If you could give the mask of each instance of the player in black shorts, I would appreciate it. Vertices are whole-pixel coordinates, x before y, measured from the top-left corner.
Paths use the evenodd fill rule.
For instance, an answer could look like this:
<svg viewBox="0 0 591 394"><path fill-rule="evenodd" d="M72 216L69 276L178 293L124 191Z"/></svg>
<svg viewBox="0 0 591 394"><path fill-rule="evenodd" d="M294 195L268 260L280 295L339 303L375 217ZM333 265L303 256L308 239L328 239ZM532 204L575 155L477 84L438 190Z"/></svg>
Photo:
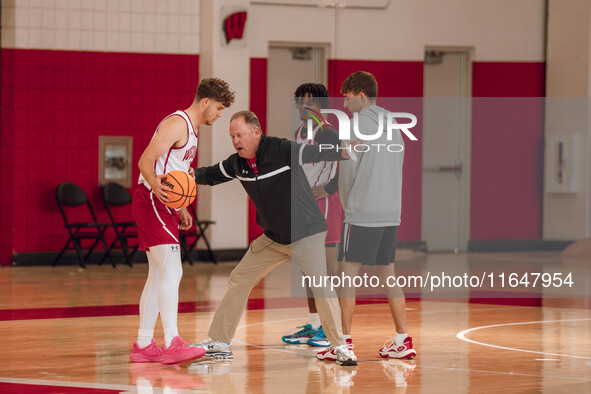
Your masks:
<svg viewBox="0 0 591 394"><path fill-rule="evenodd" d="M362 265L375 267L373 273L380 278L382 284L386 284L386 278L395 276L394 263L396 251L397 234L401 213L402 167L405 152L392 152L382 149L372 149L356 153L358 161L341 162L339 177L339 192L345 213L345 217L341 242L342 255L341 269L345 277L353 278L358 275ZM379 127L380 116L386 125L386 110L376 105L377 83L373 75L367 72L356 72L346 78L341 87L341 92L345 97L345 107L353 114L357 115L359 129L363 135L375 135ZM410 359L416 356L411 337L407 335L406 322L405 299L402 290L398 287L384 286L396 328L396 334L385 342L379 353L383 358ZM352 285L341 289L340 297L344 338L351 347L353 342L350 337L352 318L355 306L355 289ZM394 131L388 140L388 133L384 131L372 144L398 144L403 146L404 142L400 133Z"/></svg>

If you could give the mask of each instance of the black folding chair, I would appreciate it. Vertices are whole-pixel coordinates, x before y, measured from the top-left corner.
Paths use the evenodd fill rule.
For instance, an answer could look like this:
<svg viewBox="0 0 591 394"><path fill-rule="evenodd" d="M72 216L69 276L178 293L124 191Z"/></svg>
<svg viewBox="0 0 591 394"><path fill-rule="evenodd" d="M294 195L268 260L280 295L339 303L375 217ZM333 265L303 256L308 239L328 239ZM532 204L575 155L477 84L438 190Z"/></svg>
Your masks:
<svg viewBox="0 0 591 394"><path fill-rule="evenodd" d="M206 220L202 221L198 220L195 210L192 204L187 208L193 217L193 226L187 230L180 230L180 243L183 253L182 261L188 261L193 266L193 262L190 256L190 252L194 249L199 239L203 239L207 249L210 259L217 265L217 261L212 251L208 240L206 237L205 232L209 226L217 222Z"/></svg>
<svg viewBox="0 0 591 394"><path fill-rule="evenodd" d="M109 252L109 248L104 238L104 234L107 228L112 226L110 224L98 222L96 216L88 199L84 191L78 186L69 182L63 182L55 190L56 201L64 221L64 225L68 232L69 238L62 250L51 265L55 267L67 249L72 249L69 244L72 244L78 257L80 266L85 268L85 264L99 242L103 244L105 248L104 256L101 262L108 257L113 267L116 266ZM69 212L70 216L77 214L79 218L84 212L83 205L85 205L93 221L79 222L69 222L66 212ZM82 240L92 240L93 242L84 257L82 254L83 245ZM88 212L84 215L88 218Z"/></svg>
<svg viewBox="0 0 591 394"><path fill-rule="evenodd" d="M132 267L132 261L133 257L137 251L139 245L137 241L137 224L133 221L117 221L113 212L127 205L131 204L132 198L127 189L119 184L111 182L105 185L102 190L102 194L104 205L111 222L113 228L116 234L116 237L109 247L109 251L113 250L118 242L128 265ZM134 246L130 249L129 242L130 239L136 239Z"/></svg>

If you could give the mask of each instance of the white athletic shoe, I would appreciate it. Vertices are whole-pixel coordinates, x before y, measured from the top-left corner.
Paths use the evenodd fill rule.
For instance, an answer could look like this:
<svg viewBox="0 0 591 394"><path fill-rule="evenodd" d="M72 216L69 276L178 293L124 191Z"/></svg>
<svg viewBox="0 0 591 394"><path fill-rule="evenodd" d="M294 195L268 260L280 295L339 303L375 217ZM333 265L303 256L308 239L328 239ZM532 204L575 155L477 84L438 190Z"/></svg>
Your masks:
<svg viewBox="0 0 591 394"><path fill-rule="evenodd" d="M336 347L329 347L321 351L317 352L316 357L318 360L325 361L337 361L337 356ZM352 351L353 347L352 340L351 338L347 339L346 340L346 345L348 349Z"/></svg>
<svg viewBox="0 0 591 394"><path fill-rule="evenodd" d="M417 353L413 346L412 337L406 337L402 345L396 345L395 339L391 336L384 344L384 346L380 349L379 353L381 357L385 358L404 359L413 359L417 354Z"/></svg>
<svg viewBox="0 0 591 394"><path fill-rule="evenodd" d="M336 363L340 365L347 366L352 366L357 365L357 359L353 351L346 345L342 345L335 348L336 358Z"/></svg>
<svg viewBox="0 0 591 394"><path fill-rule="evenodd" d="M233 355L231 347L231 344L224 343L210 338L208 338L198 344L188 345L192 347L202 348L206 350L205 356L214 358L219 359L233 359Z"/></svg>

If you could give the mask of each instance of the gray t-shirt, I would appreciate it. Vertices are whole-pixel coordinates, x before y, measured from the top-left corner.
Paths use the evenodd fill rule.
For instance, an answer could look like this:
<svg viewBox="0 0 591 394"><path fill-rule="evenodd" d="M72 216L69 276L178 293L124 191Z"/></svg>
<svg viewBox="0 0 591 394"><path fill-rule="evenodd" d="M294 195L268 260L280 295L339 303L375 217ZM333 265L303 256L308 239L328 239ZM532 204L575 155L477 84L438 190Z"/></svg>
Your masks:
<svg viewBox="0 0 591 394"><path fill-rule="evenodd" d="M356 148L357 161L349 160L340 163L339 193L345 214L345 223L368 227L379 227L396 226L400 225L401 210L402 170L404 155L404 142L398 129L392 130L392 137L388 141L386 115L387 111L376 105L371 105L362 109L358 115L358 121L359 131L365 135L375 135L379 128L379 117L383 118L383 129L381 135L376 140L366 140ZM351 129L351 138L356 140L355 133ZM354 123L352 118L350 127L354 128Z"/></svg>

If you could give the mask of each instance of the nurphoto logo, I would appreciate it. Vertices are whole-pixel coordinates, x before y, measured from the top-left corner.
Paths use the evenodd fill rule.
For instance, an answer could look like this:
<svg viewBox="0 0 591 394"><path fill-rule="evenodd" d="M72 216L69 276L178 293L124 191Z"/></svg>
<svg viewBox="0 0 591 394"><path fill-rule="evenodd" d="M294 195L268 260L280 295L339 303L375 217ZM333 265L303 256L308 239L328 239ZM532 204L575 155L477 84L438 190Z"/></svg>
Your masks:
<svg viewBox="0 0 591 394"><path fill-rule="evenodd" d="M324 125L328 129L328 124L321 114L332 114L336 116L338 121L338 125L339 139L348 141L354 139L364 141L352 147L355 152L367 152L373 147L378 151L383 148L390 152L402 152L405 147L401 144L396 143L390 144L367 144L366 141L373 141L379 139L382 135L384 131L384 119L386 119L385 129L387 134L387 140L390 141L394 140L393 131L398 130L403 133L412 141L418 141L418 138L409 130L417 125L417 118L413 113L399 112L379 112L377 115L377 121L378 127L374 133L364 134L359 128L359 113L353 113L353 127L351 127L351 121L344 111L333 109L321 109L320 113L310 108L305 108L310 117L307 121L307 126L308 130L312 130L314 120L321 129ZM336 148L331 144L320 144L320 150ZM308 133L308 139L313 140L313 133ZM347 146L339 149L350 150L351 146ZM405 123L400 123L399 120L409 120ZM353 130L354 138L350 135Z"/></svg>

